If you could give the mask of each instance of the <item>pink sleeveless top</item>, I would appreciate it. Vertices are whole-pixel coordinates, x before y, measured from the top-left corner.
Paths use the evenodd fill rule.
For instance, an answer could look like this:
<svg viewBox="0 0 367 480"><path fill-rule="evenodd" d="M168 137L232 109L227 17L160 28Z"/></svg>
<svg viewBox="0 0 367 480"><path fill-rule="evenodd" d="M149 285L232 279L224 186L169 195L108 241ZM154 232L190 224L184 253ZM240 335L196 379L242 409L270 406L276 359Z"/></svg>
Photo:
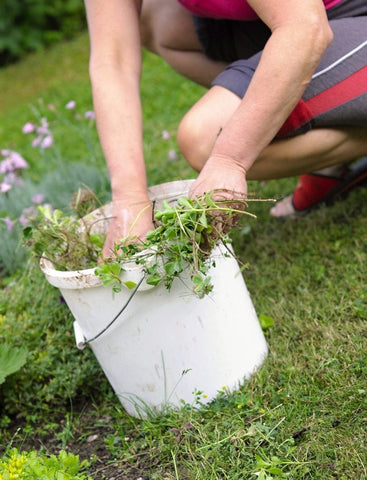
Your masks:
<svg viewBox="0 0 367 480"><path fill-rule="evenodd" d="M254 10L249 6L245 0L178 0L184 7L192 13L198 16L208 17L218 19L249 20L256 20L258 17ZM326 10L340 3L343 0L323 0Z"/></svg>

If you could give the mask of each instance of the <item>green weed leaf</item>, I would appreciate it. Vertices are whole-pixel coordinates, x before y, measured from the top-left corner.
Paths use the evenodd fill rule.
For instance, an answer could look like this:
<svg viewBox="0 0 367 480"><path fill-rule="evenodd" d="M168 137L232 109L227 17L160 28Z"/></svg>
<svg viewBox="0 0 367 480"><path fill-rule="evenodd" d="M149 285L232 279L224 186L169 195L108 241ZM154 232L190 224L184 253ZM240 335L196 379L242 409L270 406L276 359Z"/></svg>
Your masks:
<svg viewBox="0 0 367 480"><path fill-rule="evenodd" d="M14 373L20 369L26 362L27 356L27 352L25 349L19 348L4 344L0 344L0 384L4 382L6 377Z"/></svg>
<svg viewBox="0 0 367 480"><path fill-rule="evenodd" d="M153 286L157 286L160 282L162 279L160 275L157 274L149 276L146 280L146 283Z"/></svg>
<svg viewBox="0 0 367 480"><path fill-rule="evenodd" d="M135 282L131 281L126 281L122 282L128 289L133 290L136 286L137 284Z"/></svg>
<svg viewBox="0 0 367 480"><path fill-rule="evenodd" d="M266 330L274 326L274 319L271 317L264 315L260 315L259 317L259 321L262 329L265 330Z"/></svg>
<svg viewBox="0 0 367 480"><path fill-rule="evenodd" d="M177 202L178 205L183 207L189 210L191 210L193 208L192 201L185 197L180 197Z"/></svg>

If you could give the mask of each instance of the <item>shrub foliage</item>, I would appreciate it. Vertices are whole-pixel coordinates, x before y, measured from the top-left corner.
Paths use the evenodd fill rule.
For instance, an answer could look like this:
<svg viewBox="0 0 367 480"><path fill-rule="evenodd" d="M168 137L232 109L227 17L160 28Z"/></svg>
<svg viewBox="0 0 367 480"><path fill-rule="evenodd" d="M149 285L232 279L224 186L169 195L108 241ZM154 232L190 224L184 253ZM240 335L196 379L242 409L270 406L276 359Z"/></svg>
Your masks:
<svg viewBox="0 0 367 480"><path fill-rule="evenodd" d="M23 56L28 52L39 49L63 38L70 38L76 33L84 28L86 24L83 0L49 0L46 2L43 0L2 0L0 3L0 66L16 60Z"/></svg>

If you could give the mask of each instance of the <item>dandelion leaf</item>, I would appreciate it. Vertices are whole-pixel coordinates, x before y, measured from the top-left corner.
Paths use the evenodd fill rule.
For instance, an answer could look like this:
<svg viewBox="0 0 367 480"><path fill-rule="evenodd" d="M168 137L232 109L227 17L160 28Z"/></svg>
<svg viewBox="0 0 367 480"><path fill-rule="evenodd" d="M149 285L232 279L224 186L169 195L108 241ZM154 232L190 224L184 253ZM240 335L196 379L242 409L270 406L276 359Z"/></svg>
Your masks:
<svg viewBox="0 0 367 480"><path fill-rule="evenodd" d="M3 344L0 347L0 384L4 382L6 377L14 373L20 369L26 362L27 356L27 351L24 349L13 347L9 345Z"/></svg>

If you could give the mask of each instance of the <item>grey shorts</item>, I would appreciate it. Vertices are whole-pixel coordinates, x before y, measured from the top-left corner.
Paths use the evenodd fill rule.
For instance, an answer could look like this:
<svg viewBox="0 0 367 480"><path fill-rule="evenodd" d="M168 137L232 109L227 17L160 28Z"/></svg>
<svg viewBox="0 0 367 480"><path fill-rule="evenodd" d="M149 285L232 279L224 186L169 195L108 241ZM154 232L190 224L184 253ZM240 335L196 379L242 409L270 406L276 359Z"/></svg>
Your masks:
<svg viewBox="0 0 367 480"><path fill-rule="evenodd" d="M293 112L278 133L277 137L285 137L303 133L313 128L340 126L367 126L367 0L345 0L328 11L329 22L334 34L334 39L322 59L311 81ZM212 85L218 85L226 88L242 98L245 94L259 61L262 50L271 32L261 20L248 22L224 20L217 20L195 17L194 21L198 36L208 57L218 60L229 62L228 67L213 80Z"/></svg>

